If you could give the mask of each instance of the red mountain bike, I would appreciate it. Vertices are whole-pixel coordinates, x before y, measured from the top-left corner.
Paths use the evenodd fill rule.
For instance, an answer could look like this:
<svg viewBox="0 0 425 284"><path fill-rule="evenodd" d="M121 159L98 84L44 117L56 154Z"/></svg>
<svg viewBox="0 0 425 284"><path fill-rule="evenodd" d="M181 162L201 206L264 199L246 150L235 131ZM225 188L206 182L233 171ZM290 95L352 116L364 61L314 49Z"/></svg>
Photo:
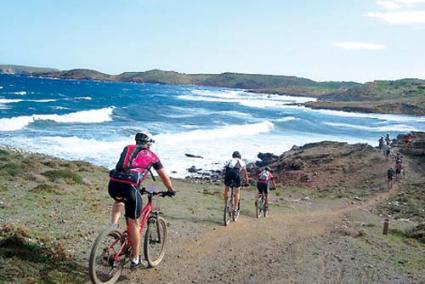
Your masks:
<svg viewBox="0 0 425 284"><path fill-rule="evenodd" d="M131 249L130 243L128 235L128 229L121 233L116 227L112 226L106 229L98 235L92 247L89 262L89 275L92 282L97 284L104 283L112 284L116 282L120 276L123 270L125 265L129 262ZM165 254L165 247L167 240L167 227L165 219L161 217L159 209L154 209L152 200L154 196L158 195L162 197L171 196L168 191L156 192L149 192L143 187L139 193L148 195L148 204L141 210L140 227L141 234L146 224L147 225L144 237L144 243L143 248L144 256L150 267L155 267L161 262Z"/></svg>

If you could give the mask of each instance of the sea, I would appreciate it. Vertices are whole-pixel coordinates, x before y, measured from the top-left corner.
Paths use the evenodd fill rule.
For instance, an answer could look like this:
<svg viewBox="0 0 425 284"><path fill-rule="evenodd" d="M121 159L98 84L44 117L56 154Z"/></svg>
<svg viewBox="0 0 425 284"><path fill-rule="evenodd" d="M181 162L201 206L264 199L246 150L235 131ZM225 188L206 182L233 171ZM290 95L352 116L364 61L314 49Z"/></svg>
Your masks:
<svg viewBox="0 0 425 284"><path fill-rule="evenodd" d="M301 106L303 102L314 100L313 98L250 93L244 90L186 85L170 85L51 79L14 75L0 74L0 145L13 147L26 151L46 154L69 160L82 160L110 168L114 167L124 146L134 142L134 136L138 131L149 130L156 140L151 149L158 154L164 166L171 176L181 178L188 175L187 169L193 166L205 170L220 169L237 149L245 160L256 161L258 152L270 152L279 155L293 146L326 140L353 143L367 143L376 146L380 137L389 133L391 137L412 131L425 131L425 117L383 114L370 114L325 110L315 110ZM203 158L187 158L186 154L196 155Z"/></svg>

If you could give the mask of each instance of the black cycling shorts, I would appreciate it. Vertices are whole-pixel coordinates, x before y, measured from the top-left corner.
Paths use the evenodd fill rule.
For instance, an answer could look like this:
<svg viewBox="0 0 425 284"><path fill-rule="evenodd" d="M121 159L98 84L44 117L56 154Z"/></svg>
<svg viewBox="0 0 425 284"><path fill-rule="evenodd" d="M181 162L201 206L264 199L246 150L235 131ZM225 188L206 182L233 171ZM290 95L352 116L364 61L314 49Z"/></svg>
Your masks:
<svg viewBox="0 0 425 284"><path fill-rule="evenodd" d="M269 192L269 188L268 183L257 183L257 187L258 193L263 194L268 194Z"/></svg>
<svg viewBox="0 0 425 284"><path fill-rule="evenodd" d="M224 180L225 186L231 187L232 186L236 188L240 187L241 185L240 169L227 169L225 174L225 178Z"/></svg>
<svg viewBox="0 0 425 284"><path fill-rule="evenodd" d="M108 189L109 194L114 200L125 203L125 218L136 219L140 217L142 205L142 200L141 195L138 189L131 185L110 180L109 182Z"/></svg>

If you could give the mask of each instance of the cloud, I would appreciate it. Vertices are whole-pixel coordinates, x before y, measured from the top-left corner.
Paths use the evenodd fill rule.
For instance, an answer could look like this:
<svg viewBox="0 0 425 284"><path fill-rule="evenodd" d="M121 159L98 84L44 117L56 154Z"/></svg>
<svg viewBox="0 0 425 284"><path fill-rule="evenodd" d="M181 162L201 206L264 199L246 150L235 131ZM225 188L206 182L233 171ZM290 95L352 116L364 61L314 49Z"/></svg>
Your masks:
<svg viewBox="0 0 425 284"><path fill-rule="evenodd" d="M391 24L405 25L414 24L425 24L425 10L423 11L412 11L390 12L380 12L376 13L372 12L368 13L365 14L366 17L376 18L384 21Z"/></svg>
<svg viewBox="0 0 425 284"><path fill-rule="evenodd" d="M341 41L339 42L335 42L332 44L336 47L348 50L382 50L386 48L386 46L382 44L370 43L363 42L345 41Z"/></svg>
<svg viewBox="0 0 425 284"><path fill-rule="evenodd" d="M425 0L378 0L377 2L376 0L377 5L385 9L392 10L406 8L412 8L417 5L424 4L425 4Z"/></svg>

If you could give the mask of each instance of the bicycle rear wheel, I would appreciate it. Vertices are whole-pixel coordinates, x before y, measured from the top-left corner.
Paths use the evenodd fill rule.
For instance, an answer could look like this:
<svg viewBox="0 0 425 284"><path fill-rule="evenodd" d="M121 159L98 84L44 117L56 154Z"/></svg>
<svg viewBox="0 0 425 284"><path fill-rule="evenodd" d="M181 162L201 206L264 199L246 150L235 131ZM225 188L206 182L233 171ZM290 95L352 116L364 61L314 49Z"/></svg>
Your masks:
<svg viewBox="0 0 425 284"><path fill-rule="evenodd" d="M121 275L124 265L128 260L127 255L127 251L124 247L122 234L118 231L111 227L109 227L99 234L92 247L89 262L89 275L92 283L99 284L103 283L110 284L115 283Z"/></svg>
<svg viewBox="0 0 425 284"><path fill-rule="evenodd" d="M262 199L263 214L264 218L268 216L268 207L267 207L265 202L265 198Z"/></svg>
<svg viewBox="0 0 425 284"><path fill-rule="evenodd" d="M144 240L144 254L147 261L150 267L154 267L158 265L162 260L165 254L165 247L167 240L167 226L165 220L161 217L153 217L149 218Z"/></svg>

